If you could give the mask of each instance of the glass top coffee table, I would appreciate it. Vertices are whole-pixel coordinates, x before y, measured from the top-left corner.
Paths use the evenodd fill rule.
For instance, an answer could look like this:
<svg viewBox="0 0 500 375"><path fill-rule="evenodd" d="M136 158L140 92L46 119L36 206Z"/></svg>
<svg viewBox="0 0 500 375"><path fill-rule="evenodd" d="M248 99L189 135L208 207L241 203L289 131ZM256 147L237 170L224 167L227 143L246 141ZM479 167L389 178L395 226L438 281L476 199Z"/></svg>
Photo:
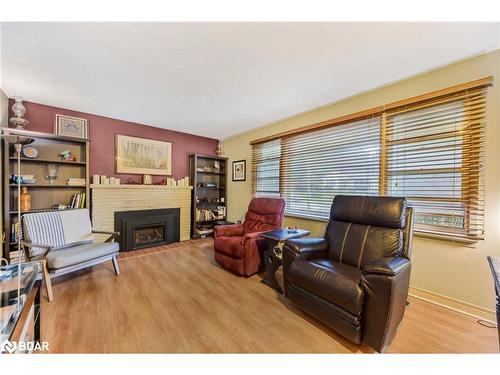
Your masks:
<svg viewBox="0 0 500 375"><path fill-rule="evenodd" d="M39 305L39 283L38 279L41 271L41 262L27 262L18 264L12 264L0 267L0 344L7 340L11 340L13 335L18 328L19 323L25 324L19 321L25 308L32 308L27 305ZM35 322L35 331L34 333L35 339L39 339L39 326L37 327ZM36 307L36 315L38 315L38 307Z"/></svg>

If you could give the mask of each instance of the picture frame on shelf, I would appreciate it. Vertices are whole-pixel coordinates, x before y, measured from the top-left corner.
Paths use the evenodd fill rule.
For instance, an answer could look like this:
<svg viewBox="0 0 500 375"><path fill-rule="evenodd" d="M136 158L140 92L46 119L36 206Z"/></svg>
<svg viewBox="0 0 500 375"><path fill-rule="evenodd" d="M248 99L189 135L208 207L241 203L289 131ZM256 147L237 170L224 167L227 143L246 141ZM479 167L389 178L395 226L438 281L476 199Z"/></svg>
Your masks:
<svg viewBox="0 0 500 375"><path fill-rule="evenodd" d="M88 120L83 118L79 118L60 114L56 114L55 125L55 134L65 136L84 139L88 139Z"/></svg>
<svg viewBox="0 0 500 375"><path fill-rule="evenodd" d="M232 180L233 182L242 181L246 181L246 160L240 160L236 161L232 161Z"/></svg>
<svg viewBox="0 0 500 375"><path fill-rule="evenodd" d="M171 142L153 140L144 138L121 135L116 135L115 144L115 150L116 172L125 174L158 175L163 175L167 176L171 175L172 153L172 146Z"/></svg>

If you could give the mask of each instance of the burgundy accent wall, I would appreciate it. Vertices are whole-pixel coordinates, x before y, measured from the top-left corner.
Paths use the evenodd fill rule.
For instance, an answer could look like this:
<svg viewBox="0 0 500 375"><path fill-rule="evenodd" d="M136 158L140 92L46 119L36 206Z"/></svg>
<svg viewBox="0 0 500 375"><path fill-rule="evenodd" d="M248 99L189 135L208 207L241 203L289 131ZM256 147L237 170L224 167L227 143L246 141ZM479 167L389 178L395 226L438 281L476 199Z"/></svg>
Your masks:
<svg viewBox="0 0 500 375"><path fill-rule="evenodd" d="M142 175L117 174L115 168L115 135L119 134L172 142L172 177L179 178L189 176L189 155L193 153L211 155L215 155L218 141L215 139L193 135L185 133L114 119L96 115L29 102L22 102L26 108L26 117L30 122L25 129L29 130L50 133L54 133L56 114L61 114L88 119L88 130L90 141L90 175L96 174L117 177L121 179L121 183L126 183L127 180L142 183ZM153 176L153 183L161 182L166 176ZM9 106L10 116L13 116L11 109L14 100L10 99Z"/></svg>

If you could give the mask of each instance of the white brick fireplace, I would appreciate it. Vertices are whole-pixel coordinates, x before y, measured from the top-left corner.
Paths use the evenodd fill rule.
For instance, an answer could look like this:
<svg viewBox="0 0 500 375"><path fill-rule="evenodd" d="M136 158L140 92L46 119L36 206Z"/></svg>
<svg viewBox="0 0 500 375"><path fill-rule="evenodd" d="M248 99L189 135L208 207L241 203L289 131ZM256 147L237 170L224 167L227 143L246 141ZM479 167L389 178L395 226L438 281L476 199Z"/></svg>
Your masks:
<svg viewBox="0 0 500 375"><path fill-rule="evenodd" d="M95 230L114 231L114 212L154 209L171 208L180 208L180 241L188 240L190 236L191 204L191 193L192 187L169 187L162 185L91 185L92 197L91 196L92 208L92 223Z"/></svg>

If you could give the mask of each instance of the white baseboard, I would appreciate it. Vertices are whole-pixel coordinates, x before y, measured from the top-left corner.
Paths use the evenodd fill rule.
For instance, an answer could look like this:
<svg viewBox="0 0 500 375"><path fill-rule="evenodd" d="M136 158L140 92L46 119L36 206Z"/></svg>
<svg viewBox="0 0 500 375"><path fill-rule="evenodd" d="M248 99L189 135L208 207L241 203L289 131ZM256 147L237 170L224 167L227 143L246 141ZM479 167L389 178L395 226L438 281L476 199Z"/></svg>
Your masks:
<svg viewBox="0 0 500 375"><path fill-rule="evenodd" d="M496 311L475 305L459 300L438 294L430 291L410 286L409 295L413 297L427 302L432 303L451 310L479 319L482 319L496 324Z"/></svg>

